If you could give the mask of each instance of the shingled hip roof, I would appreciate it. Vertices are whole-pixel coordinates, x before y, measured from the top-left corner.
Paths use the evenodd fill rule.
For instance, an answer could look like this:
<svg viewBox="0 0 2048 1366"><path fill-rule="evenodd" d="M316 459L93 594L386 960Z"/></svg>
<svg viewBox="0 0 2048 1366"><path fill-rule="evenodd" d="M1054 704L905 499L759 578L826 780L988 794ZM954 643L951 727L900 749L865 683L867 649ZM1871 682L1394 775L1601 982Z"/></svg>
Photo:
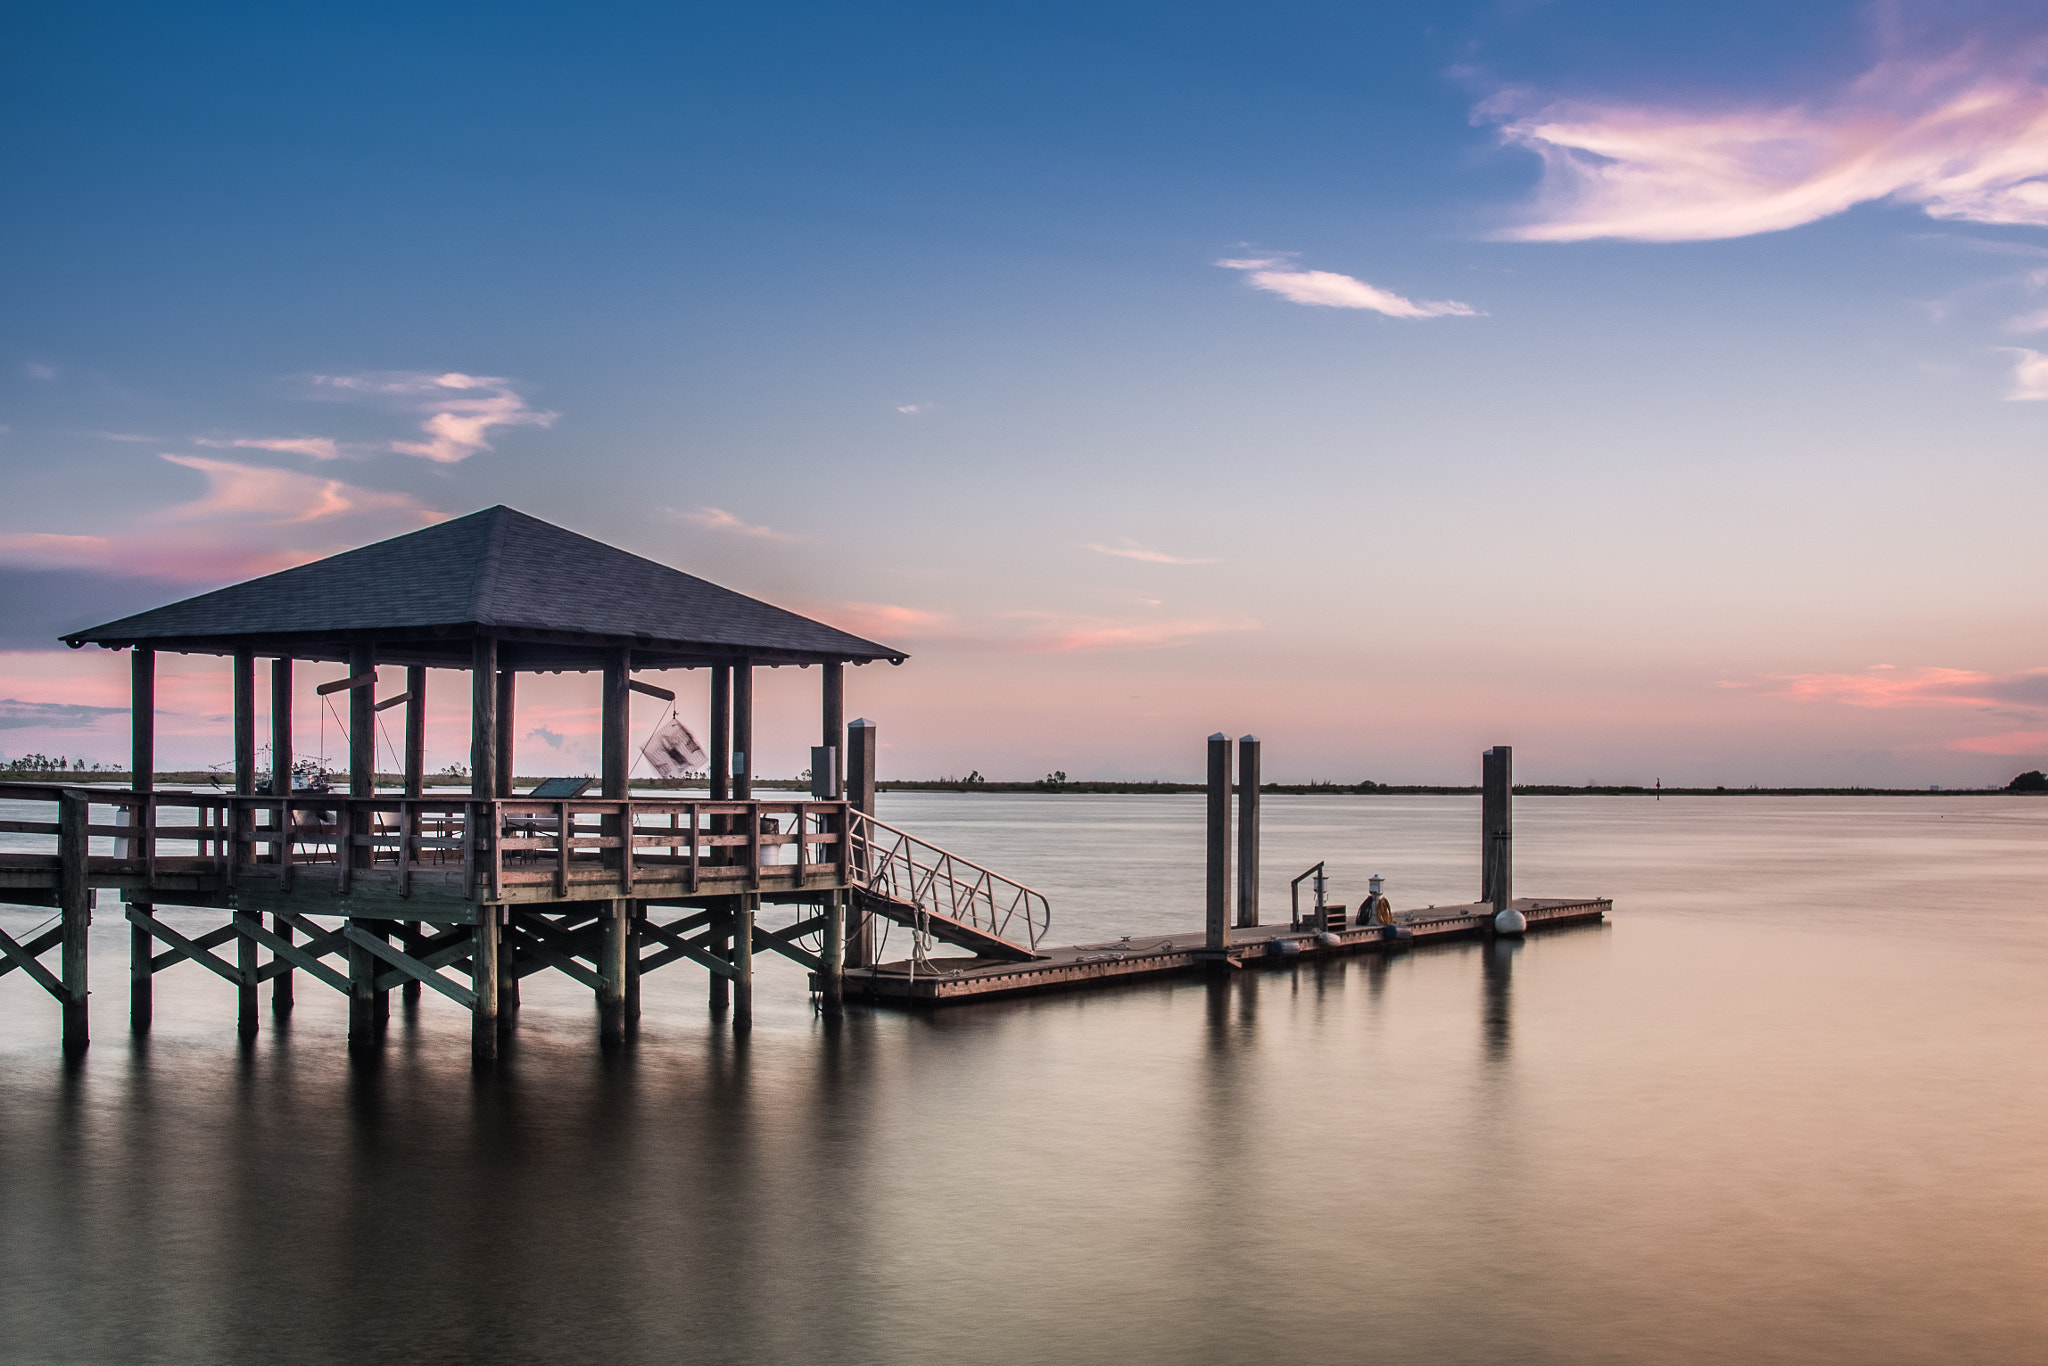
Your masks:
<svg viewBox="0 0 2048 1366"><path fill-rule="evenodd" d="M211 653L238 648L316 658L342 657L335 648L349 641L389 642L391 663L413 653L426 663L467 661L467 640L486 635L527 650L524 667L561 667L561 656L621 645L633 646L639 668L681 667L750 656L780 663L902 661L906 654L501 506L62 637L73 648L89 643Z"/></svg>

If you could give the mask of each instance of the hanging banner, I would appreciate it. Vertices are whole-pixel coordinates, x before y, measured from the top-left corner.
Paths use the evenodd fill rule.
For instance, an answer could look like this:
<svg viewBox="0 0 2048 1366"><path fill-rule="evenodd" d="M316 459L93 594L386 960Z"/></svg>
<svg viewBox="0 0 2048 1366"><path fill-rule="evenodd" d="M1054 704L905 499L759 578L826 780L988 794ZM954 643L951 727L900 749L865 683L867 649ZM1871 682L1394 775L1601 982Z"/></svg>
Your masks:
<svg viewBox="0 0 2048 1366"><path fill-rule="evenodd" d="M657 727L642 748L642 754L657 773L664 779L678 779L684 776L686 770L702 768L707 754L672 710L666 720Z"/></svg>

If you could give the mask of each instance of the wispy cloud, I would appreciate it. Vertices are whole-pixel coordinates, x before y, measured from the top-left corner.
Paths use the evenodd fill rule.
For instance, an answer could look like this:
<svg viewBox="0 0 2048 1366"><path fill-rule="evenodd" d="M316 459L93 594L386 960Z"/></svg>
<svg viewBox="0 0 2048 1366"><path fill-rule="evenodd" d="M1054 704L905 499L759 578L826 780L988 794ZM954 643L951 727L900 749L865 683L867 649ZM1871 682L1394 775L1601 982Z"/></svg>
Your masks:
<svg viewBox="0 0 2048 1366"><path fill-rule="evenodd" d="M23 364L22 371L27 377L40 381L47 382L52 381L58 376L56 368L47 364L38 362L31 362Z"/></svg>
<svg viewBox="0 0 2048 1366"><path fill-rule="evenodd" d="M508 379L451 372L439 374L404 371L388 371L351 375L313 377L319 387L338 394L357 394L398 399L429 414L420 426L429 439L421 442L391 442L389 449L440 463L457 463L480 451L493 449L486 435L495 427L551 426L560 414L529 408Z"/></svg>
<svg viewBox="0 0 2048 1366"><path fill-rule="evenodd" d="M2009 401L2033 401L2048 400L2048 355L2028 348L2001 348L2018 357L2015 362L2012 385L2006 396Z"/></svg>
<svg viewBox="0 0 2048 1366"><path fill-rule="evenodd" d="M1092 543L1085 544L1082 548L1106 555L1152 563L1179 565L1209 564L1218 562L1214 557L1181 557L1145 547L1128 538L1122 538L1118 545L1107 545Z"/></svg>
<svg viewBox="0 0 2048 1366"><path fill-rule="evenodd" d="M837 602L817 605L806 610L808 614L861 637L887 644L937 638L952 632L952 619L946 614L893 604L858 602Z"/></svg>
<svg viewBox="0 0 2048 1366"><path fill-rule="evenodd" d="M66 703L25 701L13 698L0 699L0 730L34 728L57 730L92 728L104 717L127 714L126 707Z"/></svg>
<svg viewBox="0 0 2048 1366"><path fill-rule="evenodd" d="M243 448L305 455L317 460L327 461L338 458L340 449L336 441L326 438L231 439L194 438L194 444L221 449Z"/></svg>
<svg viewBox="0 0 2048 1366"><path fill-rule="evenodd" d="M2048 730L2022 731L1968 738L1952 742L1946 748L1955 751L2007 756L2048 754Z"/></svg>
<svg viewBox="0 0 2048 1366"><path fill-rule="evenodd" d="M1010 619L1026 625L1026 633L1016 646L1027 653L1063 653L1171 648L1208 635L1259 629L1259 622L1245 619L1195 619L1126 621L1107 618L1032 611L1007 614Z"/></svg>
<svg viewBox="0 0 2048 1366"><path fill-rule="evenodd" d="M923 415L934 411L937 405L929 402L914 403L897 405L894 410L900 414L912 416Z"/></svg>
<svg viewBox="0 0 2048 1366"><path fill-rule="evenodd" d="M1413 319L1452 316L1480 316L1479 310L1458 301L1414 301L1347 275L1319 270L1301 270L1282 258L1227 258L1215 262L1219 267L1246 272L1249 284L1302 305L1374 311L1391 317Z"/></svg>
<svg viewBox="0 0 2048 1366"><path fill-rule="evenodd" d="M1975 43L1932 56L1901 53L1884 59L1847 87L1793 105L1685 107L1549 98L1528 90L1507 91L1478 106L1474 121L1498 123L1503 142L1534 152L1543 161L1543 177L1528 221L1496 235L1511 240L1564 242L1603 238L1679 242L1738 237L1793 228L1877 199L1918 206L1933 218L1991 224L2048 225L2048 90L2038 78L2045 48L2038 40L1994 51Z"/></svg>
<svg viewBox="0 0 2048 1366"><path fill-rule="evenodd" d="M166 453L160 458L203 475L208 485L203 496L156 511L112 535L72 535L36 532L0 533L0 563L35 569L83 569L194 582L213 582L276 571L376 537L431 524L443 517L406 494L370 489L297 471L265 468L201 456Z"/></svg>
<svg viewBox="0 0 2048 1366"><path fill-rule="evenodd" d="M155 513L155 520L169 523L250 521L272 526L292 527L365 512L395 513L425 525L442 519L409 495L370 489L301 472L261 467L193 455L163 454L164 460L202 473L209 483L204 497Z"/></svg>
<svg viewBox="0 0 2048 1366"><path fill-rule="evenodd" d="M1823 701L1870 708L1921 707L2008 707L2048 709L2048 667L2000 675L1980 671L1937 666L1902 669L1891 665L1876 665L1861 674L1821 673L1772 676L1763 681L1776 695L1799 701Z"/></svg>
<svg viewBox="0 0 2048 1366"><path fill-rule="evenodd" d="M734 534L761 539L787 542L803 539L796 534L778 531L765 525L750 524L729 511L709 506L692 510L669 510L672 517L707 530Z"/></svg>

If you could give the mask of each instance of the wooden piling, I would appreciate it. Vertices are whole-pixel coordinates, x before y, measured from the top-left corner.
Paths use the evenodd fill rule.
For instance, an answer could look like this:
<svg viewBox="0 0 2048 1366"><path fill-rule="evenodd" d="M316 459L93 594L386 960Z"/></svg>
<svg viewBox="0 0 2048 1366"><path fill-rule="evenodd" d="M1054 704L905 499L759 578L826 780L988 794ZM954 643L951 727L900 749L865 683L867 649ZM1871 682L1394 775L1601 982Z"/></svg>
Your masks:
<svg viewBox="0 0 2048 1366"><path fill-rule="evenodd" d="M824 968L820 982L821 1006L826 1016L837 1016L843 1013L843 973L845 957L846 903L848 893L842 889L827 892L824 909L826 921L823 949Z"/></svg>
<svg viewBox="0 0 2048 1366"><path fill-rule="evenodd" d="M238 796L252 796L255 791L255 693L253 649L245 646L235 650L232 663L233 738L235 789ZM236 928L236 965L241 978L237 985L238 1037L247 1041L258 1034L258 968L259 946L250 929L257 917L231 910L231 922ZM253 846L245 842L254 829L250 806L238 803L227 812L226 860L230 869L229 882L233 885L233 867L252 860Z"/></svg>
<svg viewBox="0 0 2048 1366"><path fill-rule="evenodd" d="M605 1048L614 1048L622 1044L625 1037L626 989L630 902L616 899L606 903L602 927L601 957L598 965L601 984L597 993L600 1041Z"/></svg>
<svg viewBox="0 0 2048 1366"><path fill-rule="evenodd" d="M1496 746L1484 752L1482 763L1482 886L1479 900L1492 904L1497 912L1505 908L1512 899L1512 779L1511 746Z"/></svg>
<svg viewBox="0 0 2048 1366"><path fill-rule="evenodd" d="M288 856L291 819L289 808L281 803L291 795L291 773L294 761L294 720L293 661L288 657L273 658L270 665L270 713L272 763L269 794L281 801L271 819L276 822L269 861L282 865ZM294 1007L294 970L287 966L272 978L272 1014L288 1015ZM272 916L272 933L289 944L294 937L293 928L283 914ZM273 951L272 965L286 961Z"/></svg>
<svg viewBox="0 0 2048 1366"><path fill-rule="evenodd" d="M369 950L351 940L347 949L348 976L350 984L347 1041L350 1052L362 1052L374 1048L377 1038L374 980L379 962ZM367 928L352 918L347 922L350 928Z"/></svg>
<svg viewBox="0 0 2048 1366"><path fill-rule="evenodd" d="M1230 833L1231 750L1229 738L1219 731L1209 737L1207 771L1207 817L1206 948L1214 952L1227 949L1231 941L1232 855Z"/></svg>
<svg viewBox="0 0 2048 1366"><path fill-rule="evenodd" d="M62 1049L67 1056L79 1056L89 1047L88 974L88 953L93 894L89 881L89 798L84 792L66 790L59 800L59 843L60 865L58 896L61 921Z"/></svg>
<svg viewBox="0 0 2048 1366"><path fill-rule="evenodd" d="M752 1023L753 983L753 933L759 897L749 893L736 898L732 936L733 997L732 1026L735 1034L750 1031Z"/></svg>
<svg viewBox="0 0 2048 1366"><path fill-rule="evenodd" d="M373 797L375 793L375 687L370 684L348 688L349 703L350 796L360 798ZM373 645L357 643L349 647L349 671L351 679L375 674L376 652ZM349 851L351 867L368 867L367 848L353 848Z"/></svg>
<svg viewBox="0 0 2048 1366"><path fill-rule="evenodd" d="M847 783L844 796L851 809L871 817L875 816L878 749L878 732L874 723L864 718L858 718L847 726L845 747ZM846 918L844 964L848 968L868 968L874 965L876 946L872 916L857 913L858 905L848 905ZM857 883L865 880L869 870L856 865L849 854L848 877Z"/></svg>
<svg viewBox="0 0 2048 1366"><path fill-rule="evenodd" d="M1237 901L1236 924L1241 927L1259 926L1260 824L1260 805L1261 743L1255 735L1245 735L1238 740L1238 776Z"/></svg>
<svg viewBox="0 0 2048 1366"><path fill-rule="evenodd" d="M636 899L625 903L628 909L625 954L625 1020L628 1033L632 1032L641 1017L641 971L640 964L643 936L642 928L646 915L646 902Z"/></svg>
<svg viewBox="0 0 2048 1366"><path fill-rule="evenodd" d="M732 705L732 670L730 665L716 665L712 667L709 770L709 794L712 801L727 801L731 796ZM718 961L728 961L729 940L728 917L722 902L712 907L712 935L707 951ZM720 973L709 974L708 1001L713 1012L723 1012L730 1004L730 981ZM724 816L711 816L707 833L716 835L727 833L728 821ZM709 851L708 861L714 864L726 863L726 849L717 848Z"/></svg>
<svg viewBox="0 0 2048 1366"><path fill-rule="evenodd" d="M476 908L476 922L472 925L471 983L475 998L472 1010L472 1063L477 1069L488 1069L496 1064L499 1053L498 1003L501 906L485 904Z"/></svg>
<svg viewBox="0 0 2048 1366"><path fill-rule="evenodd" d="M140 795L154 792L154 651L136 647L131 656L131 789ZM133 1035L146 1035L152 1027L154 938L147 928L130 923L130 1028ZM148 868L153 825L146 806L138 806L131 815L135 825L143 828L143 835L129 842L129 857ZM154 915L154 905L146 901L136 903L146 915Z"/></svg>

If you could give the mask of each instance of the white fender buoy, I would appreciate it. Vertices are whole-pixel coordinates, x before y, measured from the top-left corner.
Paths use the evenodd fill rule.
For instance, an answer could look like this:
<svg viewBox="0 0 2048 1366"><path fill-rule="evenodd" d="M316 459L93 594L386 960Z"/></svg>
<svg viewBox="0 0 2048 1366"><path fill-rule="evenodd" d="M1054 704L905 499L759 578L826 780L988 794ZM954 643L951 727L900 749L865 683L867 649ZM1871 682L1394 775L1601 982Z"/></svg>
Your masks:
<svg viewBox="0 0 2048 1366"><path fill-rule="evenodd" d="M1500 911L1494 919L1494 929L1497 934L1508 935L1522 935L1527 929L1527 918L1519 911L1512 908L1507 908Z"/></svg>

